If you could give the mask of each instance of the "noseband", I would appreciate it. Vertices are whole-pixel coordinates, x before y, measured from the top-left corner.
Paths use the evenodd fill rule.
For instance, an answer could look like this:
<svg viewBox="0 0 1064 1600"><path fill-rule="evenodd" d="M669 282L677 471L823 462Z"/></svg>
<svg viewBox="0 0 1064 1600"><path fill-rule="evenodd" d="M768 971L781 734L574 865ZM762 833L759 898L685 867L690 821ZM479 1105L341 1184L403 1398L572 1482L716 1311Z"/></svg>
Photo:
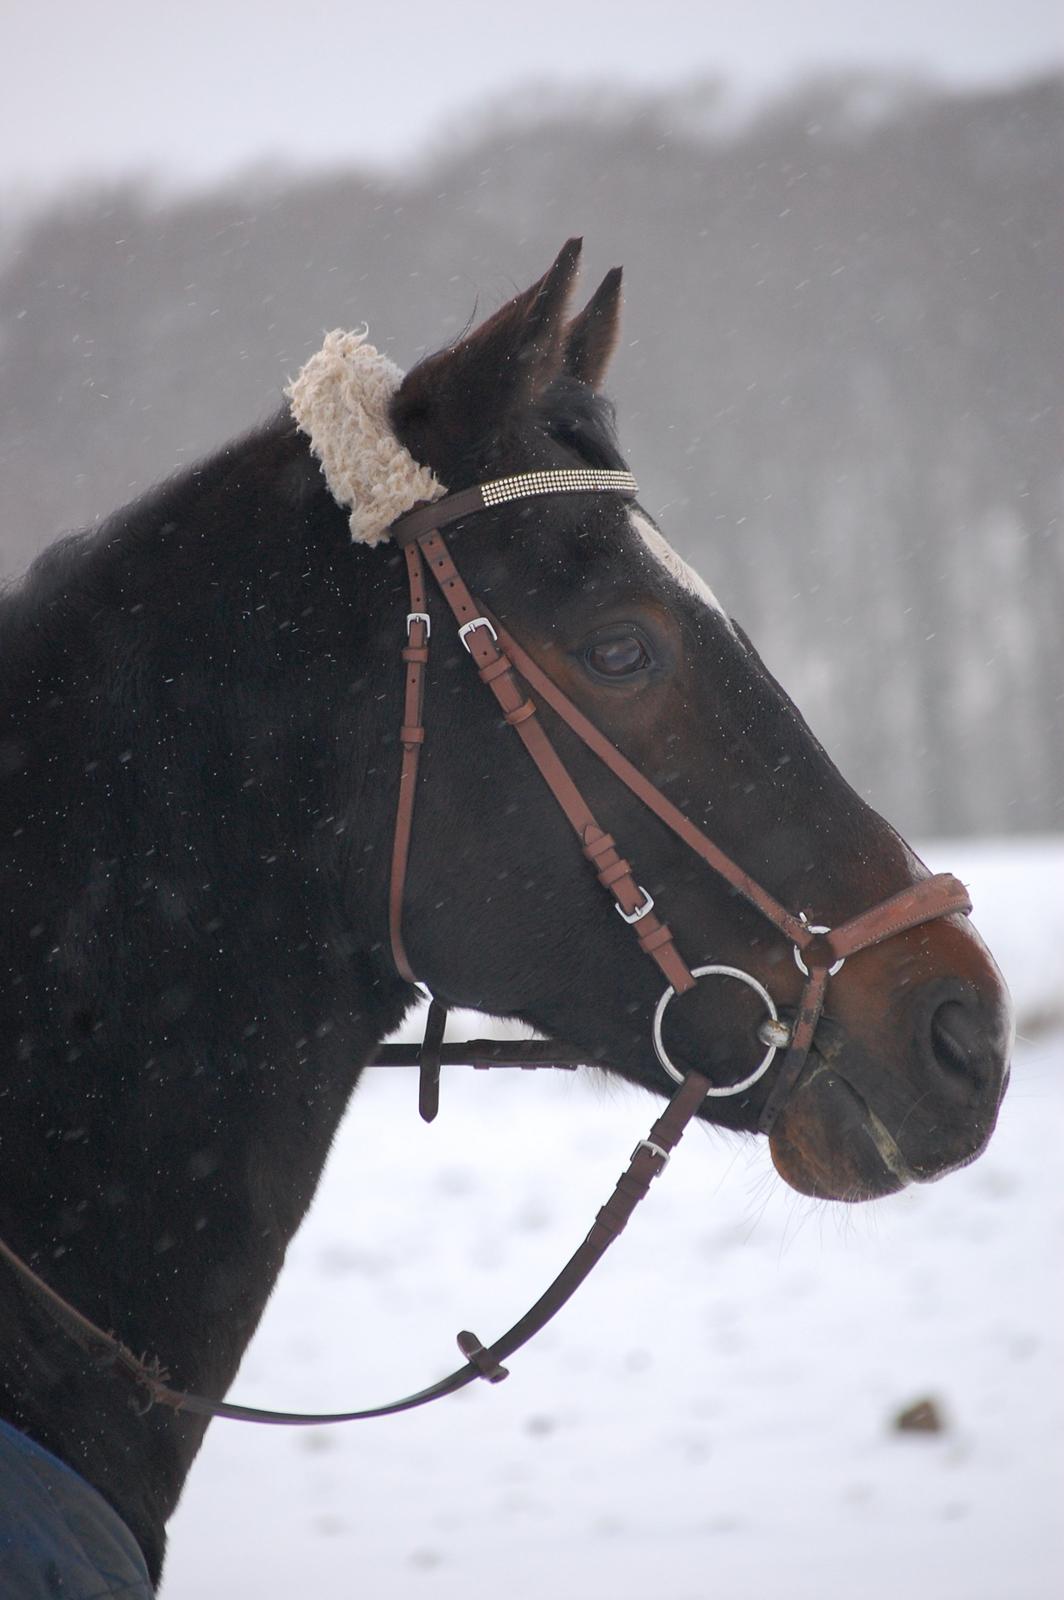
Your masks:
<svg viewBox="0 0 1064 1600"><path fill-rule="evenodd" d="M550 494L608 492L633 500L638 488L628 472L580 469L522 474L476 486L411 510L392 525L392 535L405 553L410 595L406 627L402 757L390 876L389 928L394 967L405 980L416 981L403 944L402 917L420 752L425 741L424 690L431 627L426 594L426 564L455 618L459 637L580 841L586 859L645 954L656 963L667 984L654 1014L652 1040L662 1070L679 1085L645 1140L641 1140L591 1230L540 1299L490 1348L468 1331L457 1336L466 1364L429 1387L391 1403L362 1410L319 1414L272 1411L213 1399L172 1387L160 1363L142 1359L71 1306L0 1239L0 1256L74 1342L133 1387L140 1410L156 1404L201 1416L286 1425L317 1425L381 1417L424 1406L481 1378L497 1383L508 1374L502 1362L531 1339L569 1299L626 1224L705 1099L746 1092L768 1072L781 1048L784 1060L759 1116L759 1130L769 1132L807 1062L830 980L851 956L926 922L972 908L965 887L949 873L926 878L833 929L810 924L804 914L789 911L720 849L606 739L490 613L473 599L446 546L439 529L486 509ZM752 975L724 963L690 967L615 842L599 823L543 728L538 703L525 692L521 680L643 804L788 940L805 981L792 1025L781 1021L769 991ZM697 1069L684 1072L671 1061L662 1039L662 1021L670 1003L702 980L724 977L752 988L767 1011L757 1035L767 1049L756 1066L731 1083L715 1085ZM443 1047L446 1008L434 999L421 1052L421 1113L430 1121L436 1112L441 1059L535 1066L572 1065L581 1058L535 1042L490 1046ZM410 1046L384 1046L374 1060L379 1064L408 1064Z"/></svg>

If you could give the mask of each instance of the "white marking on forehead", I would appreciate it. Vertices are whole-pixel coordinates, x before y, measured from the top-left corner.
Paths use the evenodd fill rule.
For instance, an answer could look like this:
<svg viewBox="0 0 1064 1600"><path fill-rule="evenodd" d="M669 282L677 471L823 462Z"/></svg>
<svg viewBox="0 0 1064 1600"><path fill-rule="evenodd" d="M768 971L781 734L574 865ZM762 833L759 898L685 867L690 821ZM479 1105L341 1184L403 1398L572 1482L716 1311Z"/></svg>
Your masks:
<svg viewBox="0 0 1064 1600"><path fill-rule="evenodd" d="M728 620L724 609L707 583L678 553L668 542L658 528L641 511L631 511L630 516L631 524L655 559L684 591L703 602Z"/></svg>

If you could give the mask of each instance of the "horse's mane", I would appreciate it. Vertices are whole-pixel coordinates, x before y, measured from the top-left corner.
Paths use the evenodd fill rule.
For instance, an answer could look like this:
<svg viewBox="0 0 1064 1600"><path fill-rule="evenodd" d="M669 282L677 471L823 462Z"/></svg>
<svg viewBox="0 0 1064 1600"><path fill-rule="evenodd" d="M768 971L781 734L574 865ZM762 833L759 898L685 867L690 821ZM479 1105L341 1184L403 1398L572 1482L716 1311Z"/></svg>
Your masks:
<svg viewBox="0 0 1064 1600"><path fill-rule="evenodd" d="M300 443L287 405L265 423L205 458L170 475L94 527L65 535L38 556L23 576L12 581L0 594L0 622L5 638L0 684L6 692L17 692L26 667L31 667L41 645L89 623L108 597L119 570L129 558L136 560L148 539L189 527L193 502L201 503L246 464L257 475L272 465L283 471L293 446L308 456L302 480L304 492L323 486L316 463L311 461L305 440ZM593 467L615 469L624 465L616 440L613 405L584 384L563 375L552 382L526 420Z"/></svg>
<svg viewBox="0 0 1064 1600"><path fill-rule="evenodd" d="M22 669L31 664L41 646L89 622L112 595L123 567L131 559L135 560L150 538L192 529L192 506L220 488L250 454L259 458L284 457L284 440L294 437L294 425L286 407L268 421L201 460L177 470L94 526L61 536L32 562L26 571L0 588L0 628L5 642L0 664L0 690L16 691Z"/></svg>

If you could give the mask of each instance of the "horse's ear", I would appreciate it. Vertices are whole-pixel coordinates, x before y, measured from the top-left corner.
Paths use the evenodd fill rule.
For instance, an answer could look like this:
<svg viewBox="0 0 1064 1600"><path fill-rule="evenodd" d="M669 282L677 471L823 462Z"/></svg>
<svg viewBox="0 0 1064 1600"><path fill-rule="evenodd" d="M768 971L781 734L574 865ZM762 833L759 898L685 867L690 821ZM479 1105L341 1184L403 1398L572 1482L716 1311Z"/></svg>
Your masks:
<svg viewBox="0 0 1064 1600"><path fill-rule="evenodd" d="M447 481L452 462L489 438L512 413L531 404L562 368L566 337L565 311L576 273L582 240L570 239L546 274L458 343L422 361L407 374L392 404L392 420L399 436L416 460L431 467Z"/></svg>
<svg viewBox="0 0 1064 1600"><path fill-rule="evenodd" d="M620 320L622 269L618 267L609 272L583 311L571 321L566 332L564 359L564 369L567 374L596 390L600 387L618 340Z"/></svg>

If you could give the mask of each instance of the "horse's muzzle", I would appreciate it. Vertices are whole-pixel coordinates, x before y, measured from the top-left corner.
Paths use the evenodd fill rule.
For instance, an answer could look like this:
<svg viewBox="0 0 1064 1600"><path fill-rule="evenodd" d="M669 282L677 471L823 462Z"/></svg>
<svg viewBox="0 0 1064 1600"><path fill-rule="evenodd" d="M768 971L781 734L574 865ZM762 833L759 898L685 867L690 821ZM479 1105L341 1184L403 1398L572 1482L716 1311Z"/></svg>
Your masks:
<svg viewBox="0 0 1064 1600"><path fill-rule="evenodd" d="M1008 1078L1013 1032L1010 998L995 969L978 985L969 977L937 977L915 987L886 1011L884 1022L897 1030L892 1038L876 1028L854 1032L834 1022L824 1029L807 1067L773 1131L770 1143L776 1169L795 1190L821 1198L854 1201L890 1194L912 1182L930 1182L978 1157L992 1133Z"/></svg>

